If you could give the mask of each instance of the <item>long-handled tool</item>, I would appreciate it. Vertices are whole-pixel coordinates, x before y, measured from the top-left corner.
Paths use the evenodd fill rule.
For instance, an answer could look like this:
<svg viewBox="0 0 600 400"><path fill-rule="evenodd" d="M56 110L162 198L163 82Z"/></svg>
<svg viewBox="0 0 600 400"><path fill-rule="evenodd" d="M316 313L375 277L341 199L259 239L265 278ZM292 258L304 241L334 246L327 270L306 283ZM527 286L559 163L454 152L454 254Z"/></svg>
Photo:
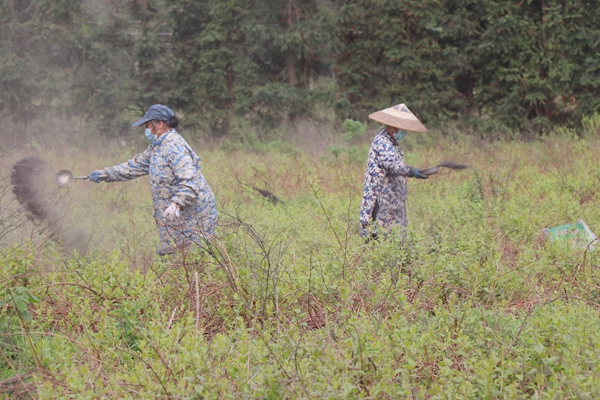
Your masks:
<svg viewBox="0 0 600 400"><path fill-rule="evenodd" d="M56 179L57 183L61 186L66 186L70 185L73 181L75 179L89 179L89 175L85 176L79 176L75 177L71 171L67 170L61 170L56 173ZM106 178L105 174L98 176L101 178Z"/></svg>
<svg viewBox="0 0 600 400"><path fill-rule="evenodd" d="M439 164L435 166L424 169L419 172L422 174L428 176L435 174L439 171L439 167L444 167L449 168L455 170L459 170L468 168L468 165L463 164L459 164L454 162L446 161L448 162L442 162Z"/></svg>

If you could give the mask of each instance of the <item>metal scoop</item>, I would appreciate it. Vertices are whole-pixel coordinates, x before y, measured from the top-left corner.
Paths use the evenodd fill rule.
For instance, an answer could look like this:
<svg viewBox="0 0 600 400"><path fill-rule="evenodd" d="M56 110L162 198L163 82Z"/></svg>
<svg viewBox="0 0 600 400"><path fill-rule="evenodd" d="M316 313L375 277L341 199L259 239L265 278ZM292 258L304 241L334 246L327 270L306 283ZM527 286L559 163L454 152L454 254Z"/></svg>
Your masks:
<svg viewBox="0 0 600 400"><path fill-rule="evenodd" d="M460 164L452 162L441 162L441 163L435 166L424 169L419 172L422 174L428 176L435 174L439 171L439 167L444 167L449 168L455 170L459 170L468 168L468 165Z"/></svg>
<svg viewBox="0 0 600 400"><path fill-rule="evenodd" d="M67 170L61 170L56 173L56 179L57 183L61 186L66 186L70 185L73 181L75 179L84 179L84 180L89 178L89 174L88 176L79 176L75 177L71 171ZM101 175L100 174L100 178L106 178L105 174Z"/></svg>

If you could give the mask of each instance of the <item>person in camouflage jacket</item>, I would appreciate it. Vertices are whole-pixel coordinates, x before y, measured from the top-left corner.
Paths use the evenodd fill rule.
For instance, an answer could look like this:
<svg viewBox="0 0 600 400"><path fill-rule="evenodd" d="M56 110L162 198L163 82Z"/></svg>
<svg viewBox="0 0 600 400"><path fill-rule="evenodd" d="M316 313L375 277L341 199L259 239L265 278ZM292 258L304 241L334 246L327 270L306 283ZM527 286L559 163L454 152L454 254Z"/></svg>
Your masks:
<svg viewBox="0 0 600 400"><path fill-rule="evenodd" d="M201 160L180 134L174 129L179 122L168 107L154 104L143 117L132 126L146 125L146 135L151 142L149 146L144 152L121 164L93 172L87 177L94 182L106 181L110 182L131 180L144 175L150 175L150 184L155 220L159 228L160 242L157 253L162 255L173 253L186 248L195 243L199 244L201 239L208 240L214 235L218 219L214 195L201 170Z"/></svg>

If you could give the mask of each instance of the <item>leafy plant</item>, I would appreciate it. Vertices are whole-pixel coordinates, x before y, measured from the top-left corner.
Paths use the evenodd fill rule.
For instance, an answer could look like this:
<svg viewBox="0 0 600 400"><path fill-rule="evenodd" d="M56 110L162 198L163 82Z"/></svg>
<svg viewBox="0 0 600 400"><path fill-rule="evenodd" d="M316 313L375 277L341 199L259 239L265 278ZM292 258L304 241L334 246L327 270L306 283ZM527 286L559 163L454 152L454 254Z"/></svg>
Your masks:
<svg viewBox="0 0 600 400"><path fill-rule="evenodd" d="M367 130L367 126L359 121L355 121L350 119L346 119L342 125L342 130L345 132L342 136L345 141L349 141L356 137L359 137L365 134Z"/></svg>
<svg viewBox="0 0 600 400"><path fill-rule="evenodd" d="M32 322L32 317L28 309L30 304L40 303L40 299L29 292L28 288L24 287L14 287L7 290L3 299L0 299L0 307L3 311L0 317L0 329L4 329L7 323L7 319L10 314L9 311L12 310L13 315L26 322Z"/></svg>
<svg viewBox="0 0 600 400"><path fill-rule="evenodd" d="M594 232L600 232L600 209L596 207L600 175L593 167L600 150L598 134L551 133L534 141L488 140L460 133L446 135L432 129L425 135L405 138L409 165L434 165L446 159L471 165L462 171L443 169L426 180L408 180L408 233L393 229L385 239L366 243L357 235L367 145L341 146L337 156L323 149L315 157L299 149L288 151L287 142L258 146L251 151L202 148L203 172L214 191L219 207L218 237L198 244L188 253L161 258L155 254L158 237L146 179L99 185L78 182L60 191L69 206L61 226L87 227L91 237L86 258L62 253L25 229L14 246L0 248L0 313L5 321L0 338L0 378L32 397L51 398L69 397L144 398L166 397L245 398L257 397L290 398L381 398L428 397L444 398L599 397L600 375L598 370L600 250L596 247L578 248L546 240L541 230L583 219ZM133 149L119 146L74 151L54 150L56 159L68 154L74 171L86 171L118 162ZM266 200L253 186L285 199L285 204ZM338 130L330 129L321 139L339 138Z"/></svg>

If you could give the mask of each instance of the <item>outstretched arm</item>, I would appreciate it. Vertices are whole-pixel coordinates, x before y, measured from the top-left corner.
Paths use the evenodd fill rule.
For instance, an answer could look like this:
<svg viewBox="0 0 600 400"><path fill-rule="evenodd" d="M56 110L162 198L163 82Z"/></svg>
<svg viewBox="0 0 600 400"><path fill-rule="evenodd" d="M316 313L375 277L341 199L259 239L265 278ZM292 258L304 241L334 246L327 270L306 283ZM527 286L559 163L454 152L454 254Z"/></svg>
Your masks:
<svg viewBox="0 0 600 400"><path fill-rule="evenodd" d="M147 150L142 153L137 155L133 158L121 164L111 167L107 167L103 169L104 172L107 176L105 180L106 182L121 181L125 181L137 178L141 176L148 175L149 171L149 166L150 164L148 150Z"/></svg>

